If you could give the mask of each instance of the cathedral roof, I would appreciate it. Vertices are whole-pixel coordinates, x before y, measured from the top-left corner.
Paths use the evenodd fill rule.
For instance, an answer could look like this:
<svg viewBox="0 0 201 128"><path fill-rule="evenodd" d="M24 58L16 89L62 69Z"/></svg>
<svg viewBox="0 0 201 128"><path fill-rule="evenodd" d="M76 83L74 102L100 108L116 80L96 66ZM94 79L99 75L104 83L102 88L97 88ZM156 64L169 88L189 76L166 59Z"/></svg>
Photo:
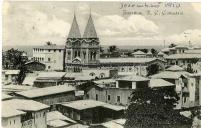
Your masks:
<svg viewBox="0 0 201 128"><path fill-rule="evenodd" d="M73 20L71 27L70 32L69 30L68 38L81 38L81 36L78 24L76 18L75 14Z"/></svg>
<svg viewBox="0 0 201 128"><path fill-rule="evenodd" d="M91 14L90 14L88 22L84 32L83 38L97 38L97 34L95 28Z"/></svg>

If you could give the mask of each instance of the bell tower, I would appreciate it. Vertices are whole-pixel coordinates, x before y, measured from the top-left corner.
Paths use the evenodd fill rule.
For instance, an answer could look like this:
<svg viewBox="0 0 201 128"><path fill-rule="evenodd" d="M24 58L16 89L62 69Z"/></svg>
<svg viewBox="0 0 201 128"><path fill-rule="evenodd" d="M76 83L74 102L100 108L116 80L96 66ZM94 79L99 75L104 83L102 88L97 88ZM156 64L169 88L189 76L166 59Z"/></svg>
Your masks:
<svg viewBox="0 0 201 128"><path fill-rule="evenodd" d="M86 63L92 64L100 62L99 61L100 53L99 38L97 36L96 30L94 24L91 13L90 13L88 21L83 35L82 45L86 47L86 49L83 49L83 53L87 53L85 54L87 55L85 59Z"/></svg>

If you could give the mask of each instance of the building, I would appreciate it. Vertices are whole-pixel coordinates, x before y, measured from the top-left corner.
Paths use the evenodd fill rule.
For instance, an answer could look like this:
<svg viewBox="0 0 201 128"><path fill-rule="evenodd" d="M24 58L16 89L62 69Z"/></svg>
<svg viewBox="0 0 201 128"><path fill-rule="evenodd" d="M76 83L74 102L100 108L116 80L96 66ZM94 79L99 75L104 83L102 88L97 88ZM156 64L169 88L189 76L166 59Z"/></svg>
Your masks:
<svg viewBox="0 0 201 128"><path fill-rule="evenodd" d="M121 105L126 106L129 104L131 96L133 89L144 88L146 88L150 86L150 80L144 77L133 75L129 76L127 76L120 78L116 79L116 84L103 84L102 82L97 83L97 81L95 81L95 84L86 85L83 89L85 92L85 99L91 99L108 103L115 105ZM109 80L109 83L114 83L113 81ZM103 81L105 80L100 80ZM107 83L107 79L106 82ZM81 84L80 86L82 86Z"/></svg>
<svg viewBox="0 0 201 128"><path fill-rule="evenodd" d="M189 73L185 71L184 70L184 69L176 65L173 66L169 68L165 71L161 72L150 77L154 78L158 78L163 79L171 83L176 85L176 90L180 97L179 106L178 104L177 108L186 107L190 107L197 106L199 101L199 93L200 79L199 75L196 75L198 76Z"/></svg>
<svg viewBox="0 0 201 128"><path fill-rule="evenodd" d="M38 61L34 61L36 60L32 61L34 60L30 61L26 63L25 64L26 69L31 72L36 71L44 71L46 69L46 65Z"/></svg>
<svg viewBox="0 0 201 128"><path fill-rule="evenodd" d="M61 85L59 86L48 87L42 88L34 89L26 91L18 92L15 93L16 97L25 99L29 99L34 100L41 103L49 105L53 105L58 103L70 101L75 100L81 98L75 96L75 91L76 91L75 87L63 85Z"/></svg>
<svg viewBox="0 0 201 128"><path fill-rule="evenodd" d="M151 51L148 51L148 53L146 55L147 58L153 58L153 55Z"/></svg>
<svg viewBox="0 0 201 128"><path fill-rule="evenodd" d="M146 58L146 53L143 52L139 50L133 53L132 54L133 57L138 58Z"/></svg>
<svg viewBox="0 0 201 128"><path fill-rule="evenodd" d="M17 79L20 72L20 70L2 70L2 80L3 84L12 84L10 83L15 84L17 81Z"/></svg>
<svg viewBox="0 0 201 128"><path fill-rule="evenodd" d="M35 80L33 86L36 87L42 88L47 87L59 85L63 85L63 82L65 78L66 72L40 72L36 79Z"/></svg>
<svg viewBox="0 0 201 128"><path fill-rule="evenodd" d="M188 46L184 45L177 45L176 47L175 45L176 53L177 54L181 54L188 50L190 48Z"/></svg>
<svg viewBox="0 0 201 128"><path fill-rule="evenodd" d="M5 128L47 128L46 115L49 106L43 104L32 100L13 99L11 100L7 100L2 102L3 107L2 110L2 126ZM28 104L28 108L27 106Z"/></svg>
<svg viewBox="0 0 201 128"><path fill-rule="evenodd" d="M79 101L75 101L63 103L59 105L58 106L58 111L59 111L66 116L69 117L74 120L82 122L84 124L91 124L102 123L110 120L122 118L120 117L123 115L125 108L125 107L113 105L106 103L98 101L92 100L77 100Z"/></svg>
<svg viewBox="0 0 201 128"><path fill-rule="evenodd" d="M3 93L12 95L16 92L19 92L33 89L36 87L21 85L13 85L11 84L9 85L2 86L2 91Z"/></svg>
<svg viewBox="0 0 201 128"><path fill-rule="evenodd" d="M81 36L78 24L77 23L76 17L74 14L73 22L70 30L68 36L66 43L66 47L65 66L66 64L65 69L69 71L72 70L78 69L81 70L80 67L83 66L92 66L95 64L97 64L99 59L100 53L99 39L97 36L97 35L93 21L91 14L90 14L87 25L84 31L83 37L81 37Z"/></svg>
<svg viewBox="0 0 201 128"><path fill-rule="evenodd" d="M46 68L46 70L55 70L62 71L64 66L64 46L58 46L54 44L49 43L43 46L35 47L33 49L33 58L31 58L35 61L39 61L41 63L45 64Z"/></svg>

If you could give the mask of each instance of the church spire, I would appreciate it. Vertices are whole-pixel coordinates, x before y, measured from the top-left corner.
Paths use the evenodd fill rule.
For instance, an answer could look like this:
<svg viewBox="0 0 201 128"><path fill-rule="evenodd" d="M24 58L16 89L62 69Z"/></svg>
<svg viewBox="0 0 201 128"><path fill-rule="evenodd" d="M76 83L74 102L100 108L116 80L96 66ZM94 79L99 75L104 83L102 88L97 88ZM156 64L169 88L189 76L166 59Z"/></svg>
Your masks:
<svg viewBox="0 0 201 128"><path fill-rule="evenodd" d="M95 28L91 14L91 10L90 9L90 14L87 25L84 32L83 38L97 38L97 34Z"/></svg>
<svg viewBox="0 0 201 128"><path fill-rule="evenodd" d="M74 11L74 16L73 20L70 31L69 30L68 38L81 38L81 36L78 24L76 19L76 15Z"/></svg>

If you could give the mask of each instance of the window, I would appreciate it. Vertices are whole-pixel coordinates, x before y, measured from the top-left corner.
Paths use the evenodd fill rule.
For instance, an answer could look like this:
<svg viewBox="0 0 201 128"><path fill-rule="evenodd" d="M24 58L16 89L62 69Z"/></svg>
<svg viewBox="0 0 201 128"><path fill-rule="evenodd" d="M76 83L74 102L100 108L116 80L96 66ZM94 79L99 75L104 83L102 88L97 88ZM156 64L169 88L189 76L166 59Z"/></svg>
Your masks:
<svg viewBox="0 0 201 128"><path fill-rule="evenodd" d="M48 61L51 61L50 57L49 59L48 57Z"/></svg>
<svg viewBox="0 0 201 128"><path fill-rule="evenodd" d="M53 51L56 52L56 50Z"/></svg>
<svg viewBox="0 0 201 128"><path fill-rule="evenodd" d="M96 100L98 100L98 94L96 94Z"/></svg>
<svg viewBox="0 0 201 128"><path fill-rule="evenodd" d="M120 96L117 96L117 102L120 102Z"/></svg>
<svg viewBox="0 0 201 128"><path fill-rule="evenodd" d="M61 52L61 50L58 51Z"/></svg>
<svg viewBox="0 0 201 128"><path fill-rule="evenodd" d="M51 52L50 48L49 51L50 52Z"/></svg>
<svg viewBox="0 0 201 128"><path fill-rule="evenodd" d="M45 117L45 111L43 114L43 117Z"/></svg>
<svg viewBox="0 0 201 128"><path fill-rule="evenodd" d="M14 123L15 125L15 121L14 119Z"/></svg>
<svg viewBox="0 0 201 128"><path fill-rule="evenodd" d="M48 69L52 68L50 67L52 66L48 66Z"/></svg>
<svg viewBox="0 0 201 128"><path fill-rule="evenodd" d="M108 101L110 101L110 95L108 95Z"/></svg>

